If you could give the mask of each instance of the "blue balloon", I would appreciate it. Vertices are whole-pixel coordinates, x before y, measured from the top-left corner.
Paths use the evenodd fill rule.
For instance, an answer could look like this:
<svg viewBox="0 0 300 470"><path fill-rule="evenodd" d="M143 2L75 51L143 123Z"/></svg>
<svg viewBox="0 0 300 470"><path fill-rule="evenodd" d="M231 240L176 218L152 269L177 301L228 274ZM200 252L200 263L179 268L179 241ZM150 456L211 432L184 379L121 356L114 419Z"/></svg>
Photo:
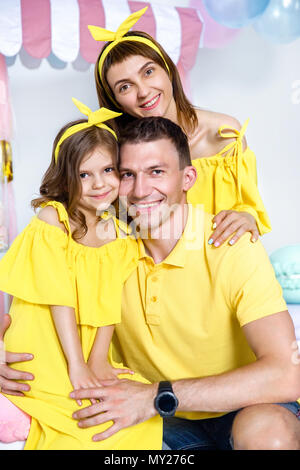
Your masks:
<svg viewBox="0 0 300 470"><path fill-rule="evenodd" d="M269 6L265 11L262 16L257 19L253 24L254 29L263 36L276 43L289 43L300 37L300 0L270 0Z"/></svg>
<svg viewBox="0 0 300 470"><path fill-rule="evenodd" d="M282 288L285 301L291 304L300 304L300 245L292 245L283 247L271 254L270 259L274 269L276 277Z"/></svg>
<svg viewBox="0 0 300 470"><path fill-rule="evenodd" d="M202 0L210 16L217 22L229 28L241 28L251 23L257 17L262 14L269 4L270 0Z"/></svg>

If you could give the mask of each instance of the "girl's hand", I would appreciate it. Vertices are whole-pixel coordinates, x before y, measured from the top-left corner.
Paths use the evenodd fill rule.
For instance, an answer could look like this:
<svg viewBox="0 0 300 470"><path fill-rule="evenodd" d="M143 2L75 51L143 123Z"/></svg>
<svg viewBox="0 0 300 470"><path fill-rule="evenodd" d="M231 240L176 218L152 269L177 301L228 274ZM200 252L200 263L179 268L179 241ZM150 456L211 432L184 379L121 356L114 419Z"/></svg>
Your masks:
<svg viewBox="0 0 300 470"><path fill-rule="evenodd" d="M85 362L77 362L69 365L69 377L72 384L75 390L86 388L102 387L96 376L93 372ZM80 407L82 404L81 400L77 400L77 403ZM94 404L97 402L95 400L91 400L92 404Z"/></svg>
<svg viewBox="0 0 300 470"><path fill-rule="evenodd" d="M91 370L95 375L99 381L104 380L117 379L119 374L129 374L133 375L134 373L132 370L128 369L116 368L112 367L110 363L107 361L99 361L95 364L96 363L88 363L89 366Z"/></svg>
<svg viewBox="0 0 300 470"><path fill-rule="evenodd" d="M218 213L212 220L214 225L213 226L214 231L209 240L208 243L217 247L221 245L233 234L235 235L229 240L229 244L232 245L246 232L252 233L251 241L254 242L259 238L259 234L257 224L255 218L250 214L246 212L241 212L230 210L223 210Z"/></svg>

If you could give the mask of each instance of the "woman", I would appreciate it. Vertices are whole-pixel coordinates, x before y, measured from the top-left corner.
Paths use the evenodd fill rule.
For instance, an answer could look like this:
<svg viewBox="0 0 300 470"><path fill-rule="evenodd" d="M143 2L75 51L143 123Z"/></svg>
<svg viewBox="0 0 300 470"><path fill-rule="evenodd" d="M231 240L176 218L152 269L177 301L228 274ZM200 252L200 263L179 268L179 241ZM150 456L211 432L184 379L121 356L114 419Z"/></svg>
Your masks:
<svg viewBox="0 0 300 470"><path fill-rule="evenodd" d="M123 22L115 33L93 26L88 26L95 40L109 41L102 49L95 66L95 76L99 105L125 113L114 125L117 132L121 133L126 123L133 119L149 116L162 116L170 119L181 126L188 136L192 159L198 173L197 182L188 194L188 201L194 204L203 204L205 211L216 215L213 220L213 232L209 242L217 247L230 238L229 243L234 244L247 230L252 234L251 241L256 241L259 236L271 230L270 222L257 188L255 154L248 148L244 135L247 125L247 121L242 127L236 119L226 115L196 108L191 105L184 93L177 68L161 46L147 33L129 30L146 10L146 8L132 14Z"/></svg>

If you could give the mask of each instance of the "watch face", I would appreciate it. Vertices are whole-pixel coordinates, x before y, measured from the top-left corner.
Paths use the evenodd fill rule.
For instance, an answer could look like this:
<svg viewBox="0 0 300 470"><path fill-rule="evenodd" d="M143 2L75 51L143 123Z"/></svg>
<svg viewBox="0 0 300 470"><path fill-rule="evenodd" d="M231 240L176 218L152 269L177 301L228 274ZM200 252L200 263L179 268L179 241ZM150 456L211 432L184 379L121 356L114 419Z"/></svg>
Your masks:
<svg viewBox="0 0 300 470"><path fill-rule="evenodd" d="M173 393L169 392L164 392L159 396L158 401L158 406L159 408L163 413L170 414L175 412L177 405L177 401Z"/></svg>

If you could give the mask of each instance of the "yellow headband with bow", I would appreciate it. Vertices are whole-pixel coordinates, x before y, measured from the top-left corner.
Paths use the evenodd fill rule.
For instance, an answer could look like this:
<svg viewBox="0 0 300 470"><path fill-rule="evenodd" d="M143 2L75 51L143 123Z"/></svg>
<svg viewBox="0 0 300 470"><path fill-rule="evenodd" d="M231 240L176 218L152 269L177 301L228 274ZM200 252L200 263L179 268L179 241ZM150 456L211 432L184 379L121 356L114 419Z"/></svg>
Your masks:
<svg viewBox="0 0 300 470"><path fill-rule="evenodd" d="M71 99L77 107L84 115L88 116L88 122L76 124L68 128L64 133L58 142L55 149L55 161L57 162L58 155L61 144L70 136L84 129L88 128L92 126L96 126L104 129L110 132L115 138L117 140L116 134L111 128L104 124L105 121L115 118L123 114L115 112L103 107L94 112L89 108L78 100L74 98Z"/></svg>
<svg viewBox="0 0 300 470"><path fill-rule="evenodd" d="M158 47L150 40L146 38L139 36L124 36L135 24L146 11L148 7L143 8L143 9L133 13L120 25L116 32L113 32L100 27L89 25L88 27L90 31L93 38L97 41L112 41L103 51L100 57L98 67L100 80L104 86L102 74L103 64L106 58L109 53L118 43L128 41L134 41L143 43L147 45L156 51L162 58L170 75L170 71L168 65L162 53ZM119 105L115 101L111 96L108 90L106 89L107 94L113 103L117 106Z"/></svg>

